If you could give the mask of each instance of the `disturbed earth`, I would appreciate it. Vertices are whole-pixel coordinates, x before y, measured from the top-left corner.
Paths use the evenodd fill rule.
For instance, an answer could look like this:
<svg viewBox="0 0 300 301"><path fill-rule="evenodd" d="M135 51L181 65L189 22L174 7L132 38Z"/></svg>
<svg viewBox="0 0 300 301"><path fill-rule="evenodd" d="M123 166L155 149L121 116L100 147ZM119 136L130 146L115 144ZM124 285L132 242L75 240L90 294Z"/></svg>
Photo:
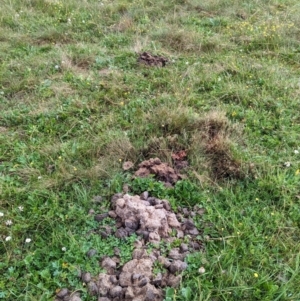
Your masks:
<svg viewBox="0 0 300 301"><path fill-rule="evenodd" d="M172 210L168 201L149 196L147 191L138 196L132 196L128 194L115 194L111 200L111 211L94 215L95 220L99 222L110 217L116 221L116 231L114 232L110 229L104 229L102 236L114 235L121 239L136 233L138 238L135 243L131 260L120 266L119 251L116 247L113 257L102 257L100 263L105 272L95 276L82 271L79 276L87 286L89 294L97 297L99 301L119 301L126 300L139 301L146 300L160 301L164 299L164 288L180 286L182 272L187 268L186 257L191 252L201 251L203 247L199 237L199 231L196 227L192 218L198 214L203 214L203 210L197 207L190 211L186 208L181 208L176 215ZM80 295L76 293L72 294L67 288L63 288L56 295L55 301L81 301ZM162 243L171 245L174 241L178 242L175 247L163 252L159 249ZM159 273L153 268L158 265L162 268ZM97 250L91 250L89 256Z"/></svg>
<svg viewBox="0 0 300 301"><path fill-rule="evenodd" d="M168 62L168 59L160 56L150 54L149 52L142 52L144 53L140 53L138 58L138 62L145 65L153 67L154 66L161 67L165 67Z"/></svg>
<svg viewBox="0 0 300 301"><path fill-rule="evenodd" d="M139 164L139 169L133 174L137 177L147 177L150 175L154 175L156 179L164 183L166 186L171 187L179 180L183 178L184 176L178 173L179 172L168 165L168 164L163 162L158 158L152 158L144 161ZM175 166L179 166L179 163L183 163L187 165L187 161L184 161L174 160ZM183 169L181 168L176 168L179 169Z"/></svg>

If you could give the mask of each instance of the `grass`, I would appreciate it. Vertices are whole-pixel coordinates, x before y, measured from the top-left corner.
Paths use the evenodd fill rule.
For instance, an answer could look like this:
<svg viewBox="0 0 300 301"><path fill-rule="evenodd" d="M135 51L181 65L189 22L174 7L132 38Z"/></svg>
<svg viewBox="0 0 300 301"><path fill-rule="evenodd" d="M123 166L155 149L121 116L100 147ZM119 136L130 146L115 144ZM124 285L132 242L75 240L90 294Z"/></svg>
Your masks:
<svg viewBox="0 0 300 301"><path fill-rule="evenodd" d="M195 1L191 0L154 1L140 0L134 2L127 0L108 1L2 0L0 15L0 222L0 273L0 300L52 300L56 290L63 287L82 291L82 300L93 300L77 276L78 268L95 274L99 271L98 259L103 254L110 254L114 247L120 247L123 260L130 257L132 238L125 242L112 238L104 240L93 230L99 226L88 213L90 209L101 212L108 208L111 195L122 190L123 184L128 184L134 194L147 189L154 195L170 199L173 207L200 205L206 212L195 221L203 231L202 238L205 243L205 252L190 255L188 269L179 288L166 290L166 300L282 300L293 301L300 300L299 236L300 216L299 188L300 166L299 70L300 6L297 0L244 1L226 0ZM171 164L171 153L179 150L186 150L190 164L186 179L171 190L152 180L132 180L130 172L122 171L122 163L129 159L137 165L141 160L156 156ZM165 68L149 68L137 64L137 52L146 51L168 57L170 62ZM99 250L96 257L88 258L85 253L92 248ZM93 201L94 195L101 195L103 200L100 204ZM205 273L198 273L203 266Z"/></svg>

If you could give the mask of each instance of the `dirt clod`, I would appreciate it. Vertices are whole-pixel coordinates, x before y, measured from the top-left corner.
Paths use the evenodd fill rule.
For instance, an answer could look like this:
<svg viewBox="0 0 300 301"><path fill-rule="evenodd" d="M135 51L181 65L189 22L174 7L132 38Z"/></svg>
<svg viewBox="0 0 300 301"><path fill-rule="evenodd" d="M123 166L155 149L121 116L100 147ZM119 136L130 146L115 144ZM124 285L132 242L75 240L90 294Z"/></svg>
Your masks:
<svg viewBox="0 0 300 301"><path fill-rule="evenodd" d="M113 298L120 297L122 295L123 291L121 286L117 286L113 287L111 290L110 288L109 295Z"/></svg>
<svg viewBox="0 0 300 301"><path fill-rule="evenodd" d="M196 239L199 232L190 216L190 211L186 208L180 208L181 214L174 214L168 201L149 196L149 192L145 191L139 196L132 196L128 194L115 194L111 200L111 210L107 213L94 215L100 219L108 217L116 219L116 229L108 226L98 226L100 235L114 235L119 238L124 238L133 234L139 235L133 246L132 259L121 266L121 249L115 248L113 257L101 256L100 266L106 271L93 278L90 273L82 272L80 276L83 282L87 284L88 293L92 296L98 296L98 301L160 301L164 300L163 288L167 286L178 287L181 281L181 273L188 267L185 258L190 252L201 249L201 243ZM179 247L171 248L167 253L161 249L161 243L169 245L188 235L189 244L181 243ZM67 289L62 289L56 296L56 300L68 301L72 295ZM87 258L96 255L96 250L92 249L87 252ZM156 274L154 268L157 263L161 266L162 272ZM152 243L153 249L147 251L148 243ZM161 164L159 159L153 159L157 163ZM179 222L178 216L182 217Z"/></svg>
<svg viewBox="0 0 300 301"><path fill-rule="evenodd" d="M68 296L69 290L67 288L63 288L55 295L59 298L64 298L67 294Z"/></svg>
<svg viewBox="0 0 300 301"><path fill-rule="evenodd" d="M194 249L195 250L200 250L201 249L201 245L199 243L195 242L193 242L193 241L189 243L190 247Z"/></svg>
<svg viewBox="0 0 300 301"><path fill-rule="evenodd" d="M122 166L123 170L127 171L127 170L131 169L134 165L134 163L130 161L125 161Z"/></svg>
<svg viewBox="0 0 300 301"><path fill-rule="evenodd" d="M135 172L135 176L140 177L146 177L150 175L155 175L155 177L159 180L171 185L175 184L178 180L182 179L182 175L178 173L171 167L166 163L160 162L162 161L158 158L151 158L151 159L144 161L143 162L139 164L139 169Z"/></svg>
<svg viewBox="0 0 300 301"><path fill-rule="evenodd" d="M118 217L117 216L113 210L112 210L108 212L109 216L109 217L114 218Z"/></svg>
<svg viewBox="0 0 300 301"><path fill-rule="evenodd" d="M99 295L102 296L107 296L107 295L109 291L113 286L113 284L109 275L101 273L98 278L97 284L99 291Z"/></svg>
<svg viewBox="0 0 300 301"><path fill-rule="evenodd" d="M149 192L147 191L146 191L144 192L140 195L141 200L142 199L143 200L147 200L149 196Z"/></svg>
<svg viewBox="0 0 300 301"><path fill-rule="evenodd" d="M102 213L104 214L99 214L95 215L94 219L96 220L94 221L100 222L104 219L108 217L110 215L107 213Z"/></svg>
<svg viewBox="0 0 300 301"><path fill-rule="evenodd" d="M88 255L86 256L90 258L96 255L97 254L97 250L93 249L90 249L87 253L86 255Z"/></svg>
<svg viewBox="0 0 300 301"><path fill-rule="evenodd" d="M122 227L118 229L117 230L115 234L116 237L119 238L124 238L128 236L128 233L125 228Z"/></svg>
<svg viewBox="0 0 300 301"><path fill-rule="evenodd" d="M183 253L188 252L189 249L187 244L182 243L180 246L180 250L182 254Z"/></svg>
<svg viewBox="0 0 300 301"><path fill-rule="evenodd" d="M82 281L86 283L90 282L91 280L91 275L88 271L87 273L82 273Z"/></svg>
<svg viewBox="0 0 300 301"><path fill-rule="evenodd" d="M133 251L132 258L135 259L140 259L144 257L147 257L148 255L147 251L144 249L136 249Z"/></svg>
<svg viewBox="0 0 300 301"><path fill-rule="evenodd" d="M95 282L92 281L88 283L88 290L89 294L93 296L98 295L99 290L98 287Z"/></svg>
<svg viewBox="0 0 300 301"><path fill-rule="evenodd" d="M180 260L176 260L170 265L169 270L172 274L177 274L175 273L181 272L187 268L187 264L184 262Z"/></svg>
<svg viewBox="0 0 300 301"><path fill-rule="evenodd" d="M114 274L113 273L116 267L116 262L110 258L109 257L105 257L102 261L101 263L101 267L107 271L109 275L110 274Z"/></svg>
<svg viewBox="0 0 300 301"><path fill-rule="evenodd" d="M182 253L180 253L179 248L173 248L175 249L171 249L169 253L168 257L175 260L183 260L185 258L186 254Z"/></svg>
<svg viewBox="0 0 300 301"><path fill-rule="evenodd" d="M177 276L173 274L166 274L164 278L165 278L166 282L166 285L171 287L175 287L174 288L178 287L181 281L181 275L177 275Z"/></svg>
<svg viewBox="0 0 300 301"><path fill-rule="evenodd" d="M168 59L160 56L150 54L149 52L144 52L139 54L138 61L141 65L142 64L149 66L165 67L168 62Z"/></svg>
<svg viewBox="0 0 300 301"><path fill-rule="evenodd" d="M162 273L158 273L152 281L151 283L155 286L158 287L160 287L162 282Z"/></svg>

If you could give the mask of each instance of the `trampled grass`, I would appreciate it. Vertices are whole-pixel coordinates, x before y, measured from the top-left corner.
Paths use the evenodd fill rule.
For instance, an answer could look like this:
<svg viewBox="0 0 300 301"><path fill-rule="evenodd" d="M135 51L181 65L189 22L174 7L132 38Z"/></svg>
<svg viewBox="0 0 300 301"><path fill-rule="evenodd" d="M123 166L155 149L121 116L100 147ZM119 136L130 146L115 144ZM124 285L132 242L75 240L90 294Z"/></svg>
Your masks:
<svg viewBox="0 0 300 301"><path fill-rule="evenodd" d="M0 300L53 300L57 289L64 287L81 291L83 300L93 300L77 276L79 268L96 274L99 270L98 258L119 246L123 260L130 256L133 237L124 242L114 238L104 241L91 230L98 226L88 210L100 212L108 208L111 195L122 190L123 184L128 184L134 194L147 189L154 195L169 198L174 207L200 204L206 211L197 221L206 248L204 252L191 255L180 288L166 290L166 300L266 300L300 300L300 228L300 144L299 140L300 126L299 104L300 92L300 6L297 0L243 1L228 0L110 1L2 0L0 12L0 147ZM171 153L183 149L188 153L189 167L186 179L171 192L153 181L132 181L131 174L122 170L122 163L129 159L137 166L142 160L157 156L172 165ZM143 66L137 63L138 53L146 51L169 58L169 63L163 68ZM91 247L99 251L98 257L87 258L86 253ZM92 200L95 195L102 195L101 204Z"/></svg>

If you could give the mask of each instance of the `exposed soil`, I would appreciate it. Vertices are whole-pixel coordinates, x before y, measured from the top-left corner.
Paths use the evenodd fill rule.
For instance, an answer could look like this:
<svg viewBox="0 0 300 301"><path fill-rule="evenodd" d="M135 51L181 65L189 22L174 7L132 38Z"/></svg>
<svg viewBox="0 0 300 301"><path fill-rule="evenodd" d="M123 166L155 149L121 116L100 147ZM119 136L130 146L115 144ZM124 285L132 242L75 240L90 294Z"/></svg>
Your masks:
<svg viewBox="0 0 300 301"><path fill-rule="evenodd" d="M125 161L122 166L123 170L127 171L128 170L132 168L133 168L134 164L133 162L129 161Z"/></svg>
<svg viewBox="0 0 300 301"><path fill-rule="evenodd" d="M149 52L144 52L140 54L139 53L138 61L141 65L142 64L150 66L165 67L168 62L168 59L160 56L150 54Z"/></svg>
<svg viewBox="0 0 300 301"><path fill-rule="evenodd" d="M161 181L165 183L168 187L173 185L179 180L183 178L183 176L176 171L166 163L162 162L159 158L151 158L151 159L143 161L143 162L139 164L139 168L135 173L134 175L138 177L147 177L150 175L154 175L156 179Z"/></svg>
<svg viewBox="0 0 300 301"><path fill-rule="evenodd" d="M175 153L172 153L171 158L172 156L173 163L176 171L179 171L184 169L188 167L187 154L185 150L181 150Z"/></svg>
<svg viewBox="0 0 300 301"><path fill-rule="evenodd" d="M111 200L111 211L100 214L93 213L95 220L99 222L108 217L115 219L117 228L115 232L108 228L102 232L106 235L114 235L120 239L134 234L138 235L132 254L132 260L120 266L120 250L114 249L115 256L111 257L106 256L101 258L100 265L106 272L93 277L90 273L80 272L81 279L87 286L89 294L98 297L98 301L140 301L145 300L160 301L164 300L164 287L178 287L181 281L181 273L188 267L185 258L190 252L198 251L203 249L202 243L197 239L200 233L191 217L198 214L202 215L203 211L196 206L191 212L186 208L180 208L179 213L174 214L168 201L151 197L146 190L139 196L132 196L128 194L115 194ZM74 301L80 301L80 295L73 296L67 288L62 288L56 295L55 301L69 300ZM181 242L167 252L161 249L162 244L171 244L176 241ZM97 251L92 249L88 252L87 257L94 256ZM158 264L161 268L159 272L153 270ZM183 239L188 236L188 240Z"/></svg>

